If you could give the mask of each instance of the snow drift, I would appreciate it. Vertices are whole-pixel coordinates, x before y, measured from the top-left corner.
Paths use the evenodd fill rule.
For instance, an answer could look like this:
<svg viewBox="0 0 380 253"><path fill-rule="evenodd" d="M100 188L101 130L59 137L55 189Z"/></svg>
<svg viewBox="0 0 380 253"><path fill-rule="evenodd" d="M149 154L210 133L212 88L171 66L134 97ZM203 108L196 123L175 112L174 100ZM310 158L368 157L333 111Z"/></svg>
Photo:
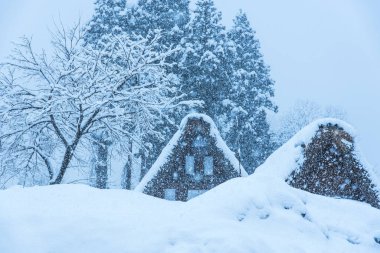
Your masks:
<svg viewBox="0 0 380 253"><path fill-rule="evenodd" d="M380 246L375 240L380 228L380 210L360 202L323 197L292 188L283 181L273 177L251 176L231 180L188 202L173 202L155 198L137 192L118 190L100 190L80 185L67 185L25 188L13 188L0 192L0 252L9 253L39 252L70 253L126 252L130 253L149 252L197 253L204 252L259 253L282 252L379 252Z"/></svg>

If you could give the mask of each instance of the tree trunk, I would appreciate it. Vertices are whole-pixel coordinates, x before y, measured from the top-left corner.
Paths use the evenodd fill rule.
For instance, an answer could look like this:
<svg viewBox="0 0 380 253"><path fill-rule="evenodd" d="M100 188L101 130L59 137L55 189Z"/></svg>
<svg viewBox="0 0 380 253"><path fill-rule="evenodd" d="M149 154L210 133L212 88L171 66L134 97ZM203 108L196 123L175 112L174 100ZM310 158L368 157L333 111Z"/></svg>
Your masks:
<svg viewBox="0 0 380 253"><path fill-rule="evenodd" d="M66 149L63 161L62 162L60 170L58 175L54 181L49 184L53 185L56 184L60 184L62 181L64 175L70 162L73 155L73 151L70 145Z"/></svg>
<svg viewBox="0 0 380 253"><path fill-rule="evenodd" d="M100 141L98 142L94 142L96 153L95 155L96 159L95 163L96 183L96 187L101 189L105 189L107 188L108 176L108 165L107 167L108 159L108 145L105 143Z"/></svg>
<svg viewBox="0 0 380 253"><path fill-rule="evenodd" d="M141 179L142 167L142 159L140 145L134 141L132 141L131 160L131 168L130 166L131 172L130 185L131 189L134 189L139 183Z"/></svg>
<svg viewBox="0 0 380 253"><path fill-rule="evenodd" d="M132 165L132 154L129 154L128 157L128 159L125 165L124 164L122 179L122 188L130 190L131 188L131 179L132 175L131 171ZM132 150L132 142L128 145L130 145L130 150Z"/></svg>
<svg viewBox="0 0 380 253"><path fill-rule="evenodd" d="M130 159L132 158L129 158L124 167L123 174L122 188L130 190L131 188L131 163Z"/></svg>
<svg viewBox="0 0 380 253"><path fill-rule="evenodd" d="M81 132L77 132L76 137L72 145L67 145L66 148L65 153L61 166L58 176L57 176L55 181L50 183L52 185L56 184L60 184L62 181L65 173L69 165L74 154L74 152L77 146L82 135Z"/></svg>

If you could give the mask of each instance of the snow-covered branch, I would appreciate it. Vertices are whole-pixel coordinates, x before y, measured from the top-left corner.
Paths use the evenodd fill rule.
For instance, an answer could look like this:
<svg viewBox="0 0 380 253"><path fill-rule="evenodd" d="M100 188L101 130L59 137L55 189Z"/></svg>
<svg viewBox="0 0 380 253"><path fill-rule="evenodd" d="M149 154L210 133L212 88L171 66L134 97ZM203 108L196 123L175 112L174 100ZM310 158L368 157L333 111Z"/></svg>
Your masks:
<svg viewBox="0 0 380 253"><path fill-rule="evenodd" d="M34 166L44 174L44 170L48 172L48 178L42 181L54 184L62 182L64 175L77 151L78 145L84 145L91 139L91 135L102 129L111 132L113 139L121 143L131 139L136 128L141 132L153 130L157 121L165 119L168 111L180 103L182 97L178 90L178 77L167 72L169 65L166 60L176 49L163 50L158 44L159 34L149 39L123 34L109 37L103 48L97 49L83 43L83 30L78 24L68 31L61 25L52 36L52 54L37 53L33 48L31 39L24 38L16 45L9 62L2 64L1 86L0 91L3 100L0 105L0 137L2 146L0 155L14 161L20 167L16 169L8 163L3 164L7 169L25 173L30 169L34 159ZM52 157L60 159L60 163L50 163Z"/></svg>

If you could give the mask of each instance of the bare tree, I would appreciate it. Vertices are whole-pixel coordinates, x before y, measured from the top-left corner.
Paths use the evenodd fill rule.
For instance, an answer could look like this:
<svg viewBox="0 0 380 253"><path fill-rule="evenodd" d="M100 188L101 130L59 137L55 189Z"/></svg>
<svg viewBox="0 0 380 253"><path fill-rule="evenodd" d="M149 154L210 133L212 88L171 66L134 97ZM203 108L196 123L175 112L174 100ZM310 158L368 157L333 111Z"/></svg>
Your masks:
<svg viewBox="0 0 380 253"><path fill-rule="evenodd" d="M174 49L157 52L159 33L149 39L131 37L124 34L110 37L101 50L83 46L83 31L79 24L69 30L60 27L52 35L52 52L51 56L44 52L38 53L33 49L31 39L24 38L15 47L8 62L2 64L1 81L0 130L2 169L9 172L7 177L19 177L24 174L25 178L39 175L40 183L60 184L73 159L79 159L81 147L86 147L97 139L93 137L100 131L106 131L121 150L129 152L129 140L134 138L132 133L137 128L135 118L140 122L144 122L142 131L154 131L155 121L165 119L166 112L177 105L180 98L177 88L178 80L175 75L167 73L168 65L165 59L174 52Z"/></svg>
<svg viewBox="0 0 380 253"><path fill-rule="evenodd" d="M279 146L283 144L304 127L315 120L321 118L335 118L345 120L346 118L346 113L341 109L337 107L332 106L324 107L314 102L306 100L298 100L293 107L280 117L279 122L279 128L274 131L276 141Z"/></svg>

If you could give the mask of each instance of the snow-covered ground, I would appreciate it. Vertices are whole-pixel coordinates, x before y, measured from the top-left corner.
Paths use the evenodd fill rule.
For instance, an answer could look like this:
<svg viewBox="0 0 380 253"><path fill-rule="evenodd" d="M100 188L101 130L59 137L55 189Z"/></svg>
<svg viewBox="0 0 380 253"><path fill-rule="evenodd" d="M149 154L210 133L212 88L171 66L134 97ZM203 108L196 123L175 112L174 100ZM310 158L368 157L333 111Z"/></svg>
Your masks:
<svg viewBox="0 0 380 253"><path fill-rule="evenodd" d="M201 253L205 252L228 253L276 253L321 253L380 252L380 210L363 203L351 200L337 199L320 196L293 188L286 184L284 179L299 162L301 152L300 144L309 142L319 125L333 120L322 120L310 125L277 151L251 176L231 180L188 202L173 202L154 198L135 191L117 190L101 190L82 185L65 185L25 188L15 187L0 192L0 253L7 253L88 253L114 252L123 253ZM335 121L352 135L353 131L343 122Z"/></svg>
<svg viewBox="0 0 380 253"><path fill-rule="evenodd" d="M375 237L380 229L380 210L373 208L366 204L350 200L334 199L315 195L292 188L280 179L259 175L244 178L234 179L186 203L161 200L136 192L121 190L100 190L80 185L66 185L26 188L13 188L0 192L0 253L47 252L61 253L134 252L171 252L175 253L228 252L234 253L245 252L282 252L346 252L380 252L380 244L375 243Z"/></svg>

